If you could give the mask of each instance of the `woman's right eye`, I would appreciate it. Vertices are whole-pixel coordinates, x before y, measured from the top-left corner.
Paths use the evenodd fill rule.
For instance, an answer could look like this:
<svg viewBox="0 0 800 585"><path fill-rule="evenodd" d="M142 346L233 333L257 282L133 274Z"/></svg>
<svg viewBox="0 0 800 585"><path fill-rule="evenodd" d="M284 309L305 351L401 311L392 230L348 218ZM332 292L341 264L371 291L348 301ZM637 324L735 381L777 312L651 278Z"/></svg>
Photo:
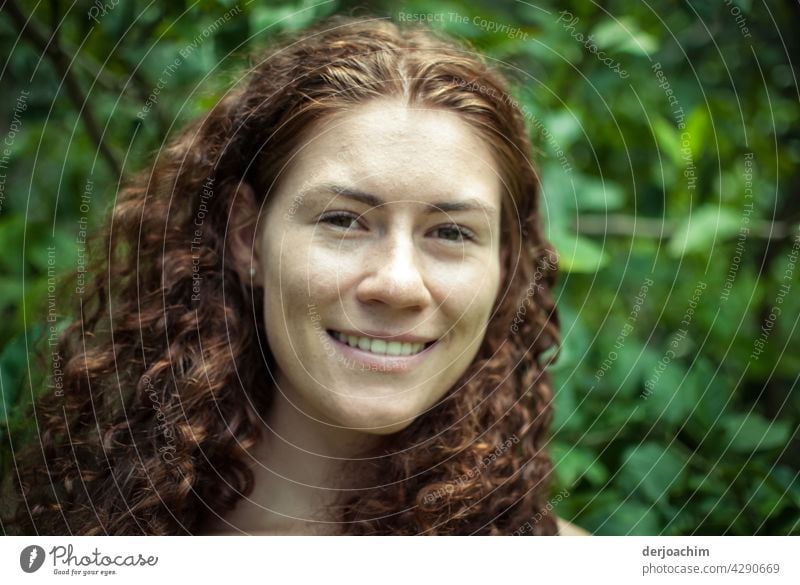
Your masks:
<svg viewBox="0 0 800 585"><path fill-rule="evenodd" d="M320 223L325 223L343 229L353 229L359 227L358 220L358 216L350 213L342 212L324 214L319 220Z"/></svg>

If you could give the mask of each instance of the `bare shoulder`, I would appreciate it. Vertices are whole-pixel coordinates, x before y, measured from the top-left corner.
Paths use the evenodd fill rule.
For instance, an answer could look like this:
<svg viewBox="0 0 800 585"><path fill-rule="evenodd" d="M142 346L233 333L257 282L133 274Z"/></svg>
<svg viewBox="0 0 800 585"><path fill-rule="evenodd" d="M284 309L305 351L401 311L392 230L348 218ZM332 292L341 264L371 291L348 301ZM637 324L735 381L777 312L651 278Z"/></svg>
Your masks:
<svg viewBox="0 0 800 585"><path fill-rule="evenodd" d="M556 520L559 533L560 536L592 536L589 532L559 517L556 517Z"/></svg>

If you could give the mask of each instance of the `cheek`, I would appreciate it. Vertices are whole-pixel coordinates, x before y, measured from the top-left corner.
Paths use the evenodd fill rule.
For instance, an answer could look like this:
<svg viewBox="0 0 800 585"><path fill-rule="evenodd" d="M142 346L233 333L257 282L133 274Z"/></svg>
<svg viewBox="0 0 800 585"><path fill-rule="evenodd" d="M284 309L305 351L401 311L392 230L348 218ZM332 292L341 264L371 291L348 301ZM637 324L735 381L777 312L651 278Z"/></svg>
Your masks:
<svg viewBox="0 0 800 585"><path fill-rule="evenodd" d="M461 325L472 328L482 325L489 317L496 298L500 277L500 269L499 262L484 262L465 262L448 266L442 266L432 272L433 276L429 282L443 310L452 318L458 319Z"/></svg>
<svg viewBox="0 0 800 585"><path fill-rule="evenodd" d="M285 305L296 305L300 302L318 301L330 297L336 298L339 293L354 276L360 263L353 254L344 253L340 250L331 250L315 244L311 235L300 230L285 230L282 236L273 237L265 241L263 267L265 274L265 284L271 298Z"/></svg>
<svg viewBox="0 0 800 585"><path fill-rule="evenodd" d="M303 295L310 294L311 298L322 301L338 301L343 298L358 280L364 269L363 259L356 251L332 250L322 246L311 246L305 253L302 263L296 270L302 273L304 288Z"/></svg>

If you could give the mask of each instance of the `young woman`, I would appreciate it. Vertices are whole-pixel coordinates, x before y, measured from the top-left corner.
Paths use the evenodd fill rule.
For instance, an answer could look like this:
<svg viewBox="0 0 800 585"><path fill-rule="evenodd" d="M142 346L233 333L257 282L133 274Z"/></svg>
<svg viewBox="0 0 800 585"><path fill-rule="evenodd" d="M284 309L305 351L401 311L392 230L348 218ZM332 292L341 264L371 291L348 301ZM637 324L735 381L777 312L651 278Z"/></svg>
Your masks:
<svg viewBox="0 0 800 585"><path fill-rule="evenodd" d="M548 501L551 464L546 450L553 398L544 357L559 341L551 292L557 259L542 235L537 207L538 187L523 120L501 75L470 51L424 28L399 26L383 20L335 18L281 43L262 56L217 106L174 139L153 164L119 194L81 314L60 340L64 386L36 407L40 438L18 461L21 471L17 529L28 534L555 534L559 531Z"/></svg>

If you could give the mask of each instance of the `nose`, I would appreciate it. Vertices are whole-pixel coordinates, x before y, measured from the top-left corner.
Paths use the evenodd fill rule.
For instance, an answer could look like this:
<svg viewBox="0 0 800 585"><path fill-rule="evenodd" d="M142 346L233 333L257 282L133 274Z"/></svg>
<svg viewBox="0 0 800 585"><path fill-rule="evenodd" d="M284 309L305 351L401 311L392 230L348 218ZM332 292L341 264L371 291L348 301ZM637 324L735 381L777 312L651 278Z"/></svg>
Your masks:
<svg viewBox="0 0 800 585"><path fill-rule="evenodd" d="M366 303L380 303L397 308L423 308L429 305L432 299L431 294L425 282L423 267L412 238L397 234L392 237L386 237L383 243L368 252L369 257L365 259L364 276L357 286L357 296L360 301Z"/></svg>

